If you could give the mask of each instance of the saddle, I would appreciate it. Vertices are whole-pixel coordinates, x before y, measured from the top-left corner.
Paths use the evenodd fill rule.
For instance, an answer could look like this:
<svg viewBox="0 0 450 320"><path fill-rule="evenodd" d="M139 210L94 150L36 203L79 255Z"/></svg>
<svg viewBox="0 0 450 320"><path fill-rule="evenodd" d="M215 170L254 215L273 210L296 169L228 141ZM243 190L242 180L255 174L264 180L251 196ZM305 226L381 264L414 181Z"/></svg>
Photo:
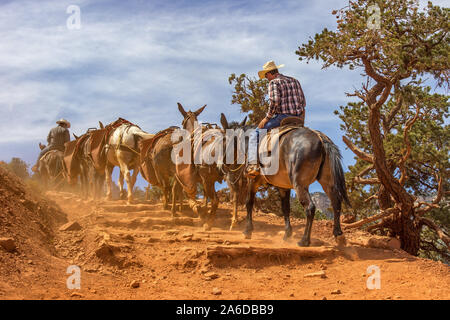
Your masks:
<svg viewBox="0 0 450 320"><path fill-rule="evenodd" d="M168 128L167 128L156 133L154 137L149 139L142 140L139 142L140 146L140 162L143 163L148 154L152 152L156 144L160 139L168 134L171 134L174 130L179 129L179 127L173 126Z"/></svg>
<svg viewBox="0 0 450 320"><path fill-rule="evenodd" d="M159 185L158 180L154 172L153 165L148 156L153 150L156 144L160 139L168 134L170 134L175 130L180 127L173 126L166 129L162 130L155 134L156 135L152 138L139 141L140 151L140 171L143 176L145 180L154 185Z"/></svg>
<svg viewBox="0 0 450 320"><path fill-rule="evenodd" d="M282 120L280 124L280 126L289 125L299 126L303 127L304 125L304 115L298 117L294 116L290 116L283 119Z"/></svg>
<svg viewBox="0 0 450 320"><path fill-rule="evenodd" d="M260 144L260 150L266 151L270 154L274 145L273 141L277 141L276 138L278 138L278 141L286 134L291 131L299 128L304 127L304 116L299 117L291 116L285 118L281 121L280 126L269 130L262 140Z"/></svg>
<svg viewBox="0 0 450 320"><path fill-rule="evenodd" d="M58 153L62 153L63 151L59 148L54 148L56 149L52 149L48 151L41 157L39 161L43 160L45 158L49 157L54 154Z"/></svg>
<svg viewBox="0 0 450 320"><path fill-rule="evenodd" d="M128 124L131 126L135 126L139 128L138 126L132 123L127 120L122 118L118 118L117 120L112 123L108 124L105 128L101 129L95 130L90 131L91 143L90 154L95 167L98 168L102 168L105 162L105 156L104 149L107 143L107 141L111 132L123 124Z"/></svg>

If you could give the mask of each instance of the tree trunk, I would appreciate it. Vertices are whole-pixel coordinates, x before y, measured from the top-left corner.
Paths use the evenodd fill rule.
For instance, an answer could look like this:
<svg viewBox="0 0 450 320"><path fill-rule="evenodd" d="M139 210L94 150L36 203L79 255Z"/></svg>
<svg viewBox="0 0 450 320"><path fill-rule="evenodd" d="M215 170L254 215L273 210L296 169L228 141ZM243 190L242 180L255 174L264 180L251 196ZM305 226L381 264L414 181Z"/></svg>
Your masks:
<svg viewBox="0 0 450 320"><path fill-rule="evenodd" d="M401 210L400 214L393 217L392 226L393 232L399 236L401 243L401 248L412 255L417 255L419 249L420 239L420 227L416 221L413 206L413 199L399 182L392 174L387 164L382 135L380 129L380 108L387 98L387 94L392 86L388 86L383 89L384 84L378 83L371 91L367 100L369 107L368 127L372 144L374 164L378 178L381 184L379 196L379 202L380 208L386 207L391 203L390 196L392 196L397 205ZM376 97L383 92L382 96L379 101L376 101Z"/></svg>
<svg viewBox="0 0 450 320"><path fill-rule="evenodd" d="M401 228L399 236L400 236L401 246L402 249L412 255L417 256L420 246L420 231L421 231L420 227L416 221L416 219L411 220L410 216L414 217L414 212L410 212L412 213L406 216L402 214L400 217Z"/></svg>

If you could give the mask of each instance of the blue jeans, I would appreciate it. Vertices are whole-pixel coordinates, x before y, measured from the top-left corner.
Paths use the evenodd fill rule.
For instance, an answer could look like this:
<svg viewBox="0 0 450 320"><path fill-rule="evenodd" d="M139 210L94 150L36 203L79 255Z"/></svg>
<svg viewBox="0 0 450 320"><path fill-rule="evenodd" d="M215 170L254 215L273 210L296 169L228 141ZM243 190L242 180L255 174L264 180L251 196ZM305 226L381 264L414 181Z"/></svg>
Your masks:
<svg viewBox="0 0 450 320"><path fill-rule="evenodd" d="M258 156L258 143L260 139L260 128L258 128L252 132L249 137L248 163L253 164L257 164ZM284 118L292 116L296 116L297 115L285 114L277 114L266 123L263 129L269 130L270 129L280 126L281 122Z"/></svg>

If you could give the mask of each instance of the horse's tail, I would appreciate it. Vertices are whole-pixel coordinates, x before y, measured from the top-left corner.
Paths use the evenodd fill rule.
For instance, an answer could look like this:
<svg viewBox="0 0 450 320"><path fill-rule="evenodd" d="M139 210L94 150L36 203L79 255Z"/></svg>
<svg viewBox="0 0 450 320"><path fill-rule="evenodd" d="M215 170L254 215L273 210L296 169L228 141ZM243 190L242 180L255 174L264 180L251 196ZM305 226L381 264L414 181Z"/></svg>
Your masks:
<svg viewBox="0 0 450 320"><path fill-rule="evenodd" d="M351 205L347 194L344 173L341 162L342 157L339 149L327 136L320 132L318 132L324 148L327 157L328 157L329 162L332 173L334 184L334 189L340 202L345 201L346 205L351 207ZM319 179L322 171L323 163L322 164L317 179Z"/></svg>

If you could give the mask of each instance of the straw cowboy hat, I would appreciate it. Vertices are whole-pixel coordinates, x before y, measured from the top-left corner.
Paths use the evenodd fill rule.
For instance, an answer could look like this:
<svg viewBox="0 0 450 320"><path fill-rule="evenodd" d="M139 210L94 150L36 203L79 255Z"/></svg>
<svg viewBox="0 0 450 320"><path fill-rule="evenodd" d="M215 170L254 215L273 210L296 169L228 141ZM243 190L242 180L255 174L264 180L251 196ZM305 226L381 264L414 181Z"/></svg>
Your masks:
<svg viewBox="0 0 450 320"><path fill-rule="evenodd" d="M65 119L64 120L63 118L59 120L55 123L60 124L66 124L67 128L70 128L71 124L70 126L70 122Z"/></svg>
<svg viewBox="0 0 450 320"><path fill-rule="evenodd" d="M266 62L263 67L263 70L259 71L258 74L261 80L265 78L265 74L270 71L280 68L284 67L284 64L283 64L276 66L275 62L273 60Z"/></svg>

